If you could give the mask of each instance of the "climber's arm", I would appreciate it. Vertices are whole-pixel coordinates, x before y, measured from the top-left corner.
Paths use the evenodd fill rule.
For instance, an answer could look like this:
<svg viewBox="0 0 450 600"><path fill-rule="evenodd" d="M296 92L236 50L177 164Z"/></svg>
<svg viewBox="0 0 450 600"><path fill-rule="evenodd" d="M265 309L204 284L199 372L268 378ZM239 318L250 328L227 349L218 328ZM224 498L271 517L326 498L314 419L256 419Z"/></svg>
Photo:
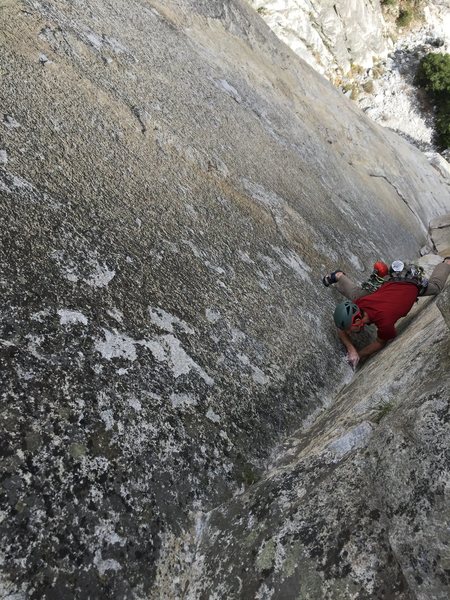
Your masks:
<svg viewBox="0 0 450 600"><path fill-rule="evenodd" d="M373 342L364 347L363 349L358 352L351 340L349 336L345 331L338 329L338 335L341 341L344 345L347 351L347 358L350 364L355 368L359 362L359 361L367 358L384 348L387 343L387 341L378 338Z"/></svg>
<svg viewBox="0 0 450 600"><path fill-rule="evenodd" d="M347 351L347 358L349 363L355 368L360 359L360 355L354 346L349 336L344 330L338 329L338 335L341 341L344 345Z"/></svg>
<svg viewBox="0 0 450 600"><path fill-rule="evenodd" d="M378 337L375 341L369 344L362 349L359 353L360 359L365 359L382 349L386 345L386 341L379 338Z"/></svg>

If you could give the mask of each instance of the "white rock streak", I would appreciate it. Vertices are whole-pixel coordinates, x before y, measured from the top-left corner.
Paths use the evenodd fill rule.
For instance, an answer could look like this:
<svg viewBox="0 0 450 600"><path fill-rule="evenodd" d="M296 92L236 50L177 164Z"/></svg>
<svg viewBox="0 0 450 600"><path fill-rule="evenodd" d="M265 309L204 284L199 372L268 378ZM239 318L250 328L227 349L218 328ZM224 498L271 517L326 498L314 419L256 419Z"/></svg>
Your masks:
<svg viewBox="0 0 450 600"><path fill-rule="evenodd" d="M105 339L102 341L98 340L95 345L95 349L101 354L103 358L110 360L113 358L122 358L133 361L137 358L136 348L135 347L136 341L124 334L119 333L115 330L111 331L103 328L104 335Z"/></svg>
<svg viewBox="0 0 450 600"><path fill-rule="evenodd" d="M60 318L60 325L68 325L80 323L84 325L88 325L88 320L86 316L81 313L77 311L71 310L61 309L56 312Z"/></svg>
<svg viewBox="0 0 450 600"><path fill-rule="evenodd" d="M167 363L175 378L194 371L210 386L214 385L214 381L185 351L182 347L180 342L175 336L170 334L159 336L152 340L136 340L116 330L109 331L103 327L104 339L96 341L95 348L101 355L104 359L109 360L116 358L121 358L132 361L136 360L137 356L136 346L141 346L149 349L155 359L159 362L163 362Z"/></svg>

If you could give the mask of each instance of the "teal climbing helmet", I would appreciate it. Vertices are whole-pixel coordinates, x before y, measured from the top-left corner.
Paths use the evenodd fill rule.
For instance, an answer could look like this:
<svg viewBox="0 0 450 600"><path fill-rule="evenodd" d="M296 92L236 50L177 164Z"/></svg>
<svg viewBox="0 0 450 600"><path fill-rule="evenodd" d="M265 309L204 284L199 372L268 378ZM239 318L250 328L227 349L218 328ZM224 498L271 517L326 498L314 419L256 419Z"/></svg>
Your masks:
<svg viewBox="0 0 450 600"><path fill-rule="evenodd" d="M347 300L337 305L334 314L334 321L336 325L339 329L346 330L352 325L355 317L360 316L361 312L358 306L349 300Z"/></svg>

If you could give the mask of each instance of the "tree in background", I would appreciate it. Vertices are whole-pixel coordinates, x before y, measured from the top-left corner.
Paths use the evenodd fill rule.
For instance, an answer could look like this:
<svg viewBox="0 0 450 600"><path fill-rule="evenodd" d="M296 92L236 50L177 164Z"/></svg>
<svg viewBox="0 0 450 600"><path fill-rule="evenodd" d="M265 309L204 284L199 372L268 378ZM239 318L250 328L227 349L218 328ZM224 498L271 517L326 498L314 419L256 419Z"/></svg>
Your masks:
<svg viewBox="0 0 450 600"><path fill-rule="evenodd" d="M438 143L443 150L450 147L450 54L430 53L421 60L416 74L415 81L417 85L425 90L436 107L436 127L438 139Z"/></svg>

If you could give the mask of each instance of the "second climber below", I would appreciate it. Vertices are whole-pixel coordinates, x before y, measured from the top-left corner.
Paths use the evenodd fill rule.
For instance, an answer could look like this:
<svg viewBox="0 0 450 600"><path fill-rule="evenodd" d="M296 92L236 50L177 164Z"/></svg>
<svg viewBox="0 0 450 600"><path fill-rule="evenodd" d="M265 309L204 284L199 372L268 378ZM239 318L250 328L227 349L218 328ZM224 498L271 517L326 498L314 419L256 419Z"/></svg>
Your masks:
<svg viewBox="0 0 450 600"><path fill-rule="evenodd" d="M381 350L385 345L397 335L395 324L402 317L408 314L419 295L428 296L439 294L444 287L450 271L450 257L446 257L443 261L435 267L428 281L419 282L416 277L410 276L411 272L401 261L394 261L389 271L386 264L382 274L383 279L377 278L381 284L376 291L367 290L355 283L340 270L335 271L324 277L323 282L325 286L334 285L348 299L335 307L334 320L338 330L338 335L347 350L347 360L354 367L362 360ZM373 323L377 328L377 339L358 351L353 344L350 335L361 331L365 326ZM375 267L384 263L375 263Z"/></svg>

